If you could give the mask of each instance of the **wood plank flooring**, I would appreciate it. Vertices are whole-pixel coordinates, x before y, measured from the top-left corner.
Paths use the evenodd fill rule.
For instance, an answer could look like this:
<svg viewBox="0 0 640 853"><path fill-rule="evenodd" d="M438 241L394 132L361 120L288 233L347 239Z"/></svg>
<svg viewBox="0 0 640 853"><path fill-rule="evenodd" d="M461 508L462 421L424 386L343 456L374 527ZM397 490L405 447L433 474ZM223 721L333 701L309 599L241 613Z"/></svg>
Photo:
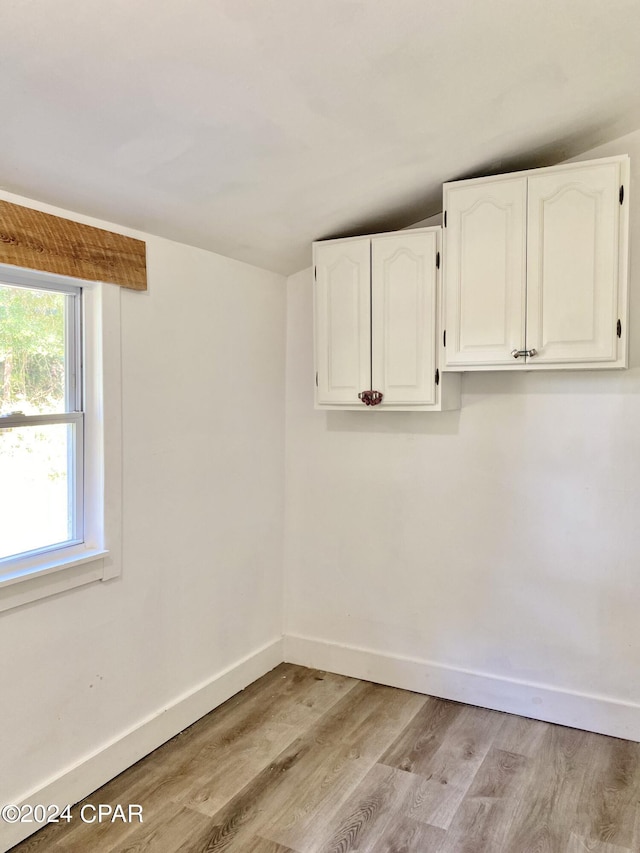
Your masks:
<svg viewBox="0 0 640 853"><path fill-rule="evenodd" d="M640 744L538 722L284 663L103 787L74 809L71 824L49 825L11 852L41 851L56 853L313 853L633 853L640 853ZM82 804L141 804L144 823L84 824L78 816Z"/></svg>

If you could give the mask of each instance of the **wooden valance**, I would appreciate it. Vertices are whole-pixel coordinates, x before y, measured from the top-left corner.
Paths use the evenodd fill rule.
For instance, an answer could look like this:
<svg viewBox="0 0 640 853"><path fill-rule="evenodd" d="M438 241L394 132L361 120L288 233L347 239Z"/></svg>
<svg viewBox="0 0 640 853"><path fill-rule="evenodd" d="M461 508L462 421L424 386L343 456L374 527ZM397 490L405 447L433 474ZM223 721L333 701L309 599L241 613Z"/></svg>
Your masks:
<svg viewBox="0 0 640 853"><path fill-rule="evenodd" d="M143 241L0 200L0 263L93 281L107 282L136 290L147 290L146 261L146 245Z"/></svg>

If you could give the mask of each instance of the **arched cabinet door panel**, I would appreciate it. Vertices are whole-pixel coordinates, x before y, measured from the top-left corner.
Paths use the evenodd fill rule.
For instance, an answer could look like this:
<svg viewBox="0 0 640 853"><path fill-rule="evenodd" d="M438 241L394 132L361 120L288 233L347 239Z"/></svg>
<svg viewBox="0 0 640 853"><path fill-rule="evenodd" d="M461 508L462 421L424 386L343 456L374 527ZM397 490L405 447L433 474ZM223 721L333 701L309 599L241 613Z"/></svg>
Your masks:
<svg viewBox="0 0 640 853"><path fill-rule="evenodd" d="M373 387L384 389L383 405L406 405L435 403L437 387L435 383L436 355L435 331L437 271L436 263L437 237L435 232L414 234L409 233L400 235L380 236L372 240L372 317Z"/></svg>
<svg viewBox="0 0 640 853"><path fill-rule="evenodd" d="M317 243L314 248L317 404L347 405L357 403L359 393L370 386L370 240L365 239Z"/></svg>
<svg viewBox="0 0 640 853"><path fill-rule="evenodd" d="M447 198L447 227L445 237L445 273L447 349L447 364L464 366L505 364L510 366L513 362L512 350L525 347L526 213L526 179L520 178L515 180L483 181L461 186L452 185Z"/></svg>
<svg viewBox="0 0 640 853"><path fill-rule="evenodd" d="M527 348L535 348L537 362L615 361L617 357L618 281L619 203L619 163L613 163L530 177L528 184L528 213L529 231L527 265Z"/></svg>

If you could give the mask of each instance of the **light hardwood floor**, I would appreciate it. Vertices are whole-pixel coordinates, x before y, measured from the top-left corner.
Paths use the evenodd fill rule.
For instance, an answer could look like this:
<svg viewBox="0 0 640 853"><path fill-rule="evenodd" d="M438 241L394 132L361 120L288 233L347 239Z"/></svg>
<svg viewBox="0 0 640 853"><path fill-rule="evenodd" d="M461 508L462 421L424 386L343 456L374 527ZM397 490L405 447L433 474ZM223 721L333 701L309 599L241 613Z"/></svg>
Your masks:
<svg viewBox="0 0 640 853"><path fill-rule="evenodd" d="M79 805L70 824L50 825L11 852L44 851L71 853L343 853L622 853L640 850L640 745L291 665L283 664L94 793L84 803L141 804L144 824L84 824L78 819Z"/></svg>

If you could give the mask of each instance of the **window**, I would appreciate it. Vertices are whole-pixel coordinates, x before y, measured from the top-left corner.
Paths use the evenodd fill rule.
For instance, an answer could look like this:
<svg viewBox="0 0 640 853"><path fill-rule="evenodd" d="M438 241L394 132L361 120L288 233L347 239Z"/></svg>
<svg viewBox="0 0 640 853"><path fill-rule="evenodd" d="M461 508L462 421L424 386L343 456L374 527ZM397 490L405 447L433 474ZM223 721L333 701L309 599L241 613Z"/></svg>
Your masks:
<svg viewBox="0 0 640 853"><path fill-rule="evenodd" d="M121 463L120 413L120 343L119 322L120 288L0 265L0 611L85 583L119 575Z"/></svg>
<svg viewBox="0 0 640 853"><path fill-rule="evenodd" d="M49 550L84 541L83 492L83 454L84 418L82 410L81 334L81 288L67 285L40 287L5 283L0 278L0 361L2 384L0 400L0 545L0 566L18 555Z"/></svg>

